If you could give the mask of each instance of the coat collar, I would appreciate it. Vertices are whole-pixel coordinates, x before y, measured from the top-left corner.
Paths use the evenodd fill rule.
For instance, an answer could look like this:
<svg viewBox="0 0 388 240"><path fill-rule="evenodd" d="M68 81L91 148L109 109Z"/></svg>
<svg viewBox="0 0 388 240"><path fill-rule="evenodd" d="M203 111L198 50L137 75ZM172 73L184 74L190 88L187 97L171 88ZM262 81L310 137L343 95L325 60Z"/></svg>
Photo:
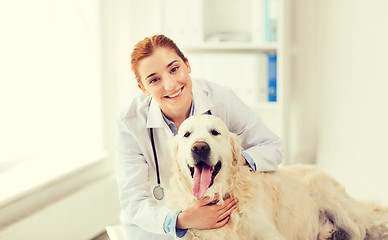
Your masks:
<svg viewBox="0 0 388 240"><path fill-rule="evenodd" d="M160 107L157 101L153 100L154 99L150 98L150 101L148 114L146 126L148 128L160 128L167 124L164 121Z"/></svg>
<svg viewBox="0 0 388 240"><path fill-rule="evenodd" d="M193 89L192 90L194 106L194 115L198 115L203 114L211 110L214 106L209 96L209 89L205 88L199 84L196 80L192 80ZM149 110L147 119L146 128L161 128L167 125L163 118L161 110L158 102L150 98Z"/></svg>
<svg viewBox="0 0 388 240"><path fill-rule="evenodd" d="M210 93L209 89L204 86L201 85L198 81L194 80L193 83L193 91L194 111L194 115L198 115L207 113L209 110L213 109L214 105L210 98L209 93Z"/></svg>

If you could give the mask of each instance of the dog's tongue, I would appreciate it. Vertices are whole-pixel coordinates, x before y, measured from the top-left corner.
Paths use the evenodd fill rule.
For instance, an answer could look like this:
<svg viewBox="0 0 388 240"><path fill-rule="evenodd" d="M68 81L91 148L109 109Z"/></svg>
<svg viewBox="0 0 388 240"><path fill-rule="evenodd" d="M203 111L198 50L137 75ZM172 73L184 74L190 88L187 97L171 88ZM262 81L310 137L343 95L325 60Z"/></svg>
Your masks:
<svg viewBox="0 0 388 240"><path fill-rule="evenodd" d="M200 165L202 166L195 166L194 169L194 174L193 178L194 182L193 189L193 194L196 198L200 198L204 195L208 188L211 182L211 169L209 166L205 165Z"/></svg>

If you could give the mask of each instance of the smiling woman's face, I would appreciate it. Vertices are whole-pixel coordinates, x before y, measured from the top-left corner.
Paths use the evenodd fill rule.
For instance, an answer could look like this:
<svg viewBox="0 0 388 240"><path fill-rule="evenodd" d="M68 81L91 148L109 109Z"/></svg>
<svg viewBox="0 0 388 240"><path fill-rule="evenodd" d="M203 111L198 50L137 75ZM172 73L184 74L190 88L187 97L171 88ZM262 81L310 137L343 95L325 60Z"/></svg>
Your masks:
<svg viewBox="0 0 388 240"><path fill-rule="evenodd" d="M175 52L174 50L167 48L160 47L155 49L152 55L143 59L139 62L138 69L142 84L141 88L143 92L153 97L159 104L162 111L167 117L179 114L186 115L191 106L192 98L192 82L189 75L191 69L188 61L184 62Z"/></svg>

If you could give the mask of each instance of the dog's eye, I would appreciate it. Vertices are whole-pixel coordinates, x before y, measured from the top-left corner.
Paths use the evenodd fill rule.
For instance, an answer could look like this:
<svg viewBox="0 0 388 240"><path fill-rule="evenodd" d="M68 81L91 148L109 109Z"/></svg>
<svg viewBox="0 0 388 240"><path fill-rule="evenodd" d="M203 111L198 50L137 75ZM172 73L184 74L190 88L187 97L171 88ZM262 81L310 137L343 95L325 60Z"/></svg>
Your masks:
<svg viewBox="0 0 388 240"><path fill-rule="evenodd" d="M190 132L186 132L184 135L185 138L187 138L192 134Z"/></svg>
<svg viewBox="0 0 388 240"><path fill-rule="evenodd" d="M221 134L216 130L215 131L214 129L210 131L213 136L216 136Z"/></svg>

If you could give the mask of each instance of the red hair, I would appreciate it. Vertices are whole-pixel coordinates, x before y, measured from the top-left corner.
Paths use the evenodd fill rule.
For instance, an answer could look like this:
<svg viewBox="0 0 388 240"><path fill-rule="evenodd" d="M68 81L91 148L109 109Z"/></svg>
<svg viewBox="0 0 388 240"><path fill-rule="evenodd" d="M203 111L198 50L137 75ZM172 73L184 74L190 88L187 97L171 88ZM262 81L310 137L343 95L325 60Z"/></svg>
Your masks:
<svg viewBox="0 0 388 240"><path fill-rule="evenodd" d="M138 65L141 60L151 55L156 48L163 47L169 48L174 51L184 62L188 62L187 61L184 55L174 42L174 41L163 35L153 35L155 36L147 37L136 44L132 52L131 57L131 66L132 70L134 73L137 81L139 85L143 85L142 84L138 70Z"/></svg>

